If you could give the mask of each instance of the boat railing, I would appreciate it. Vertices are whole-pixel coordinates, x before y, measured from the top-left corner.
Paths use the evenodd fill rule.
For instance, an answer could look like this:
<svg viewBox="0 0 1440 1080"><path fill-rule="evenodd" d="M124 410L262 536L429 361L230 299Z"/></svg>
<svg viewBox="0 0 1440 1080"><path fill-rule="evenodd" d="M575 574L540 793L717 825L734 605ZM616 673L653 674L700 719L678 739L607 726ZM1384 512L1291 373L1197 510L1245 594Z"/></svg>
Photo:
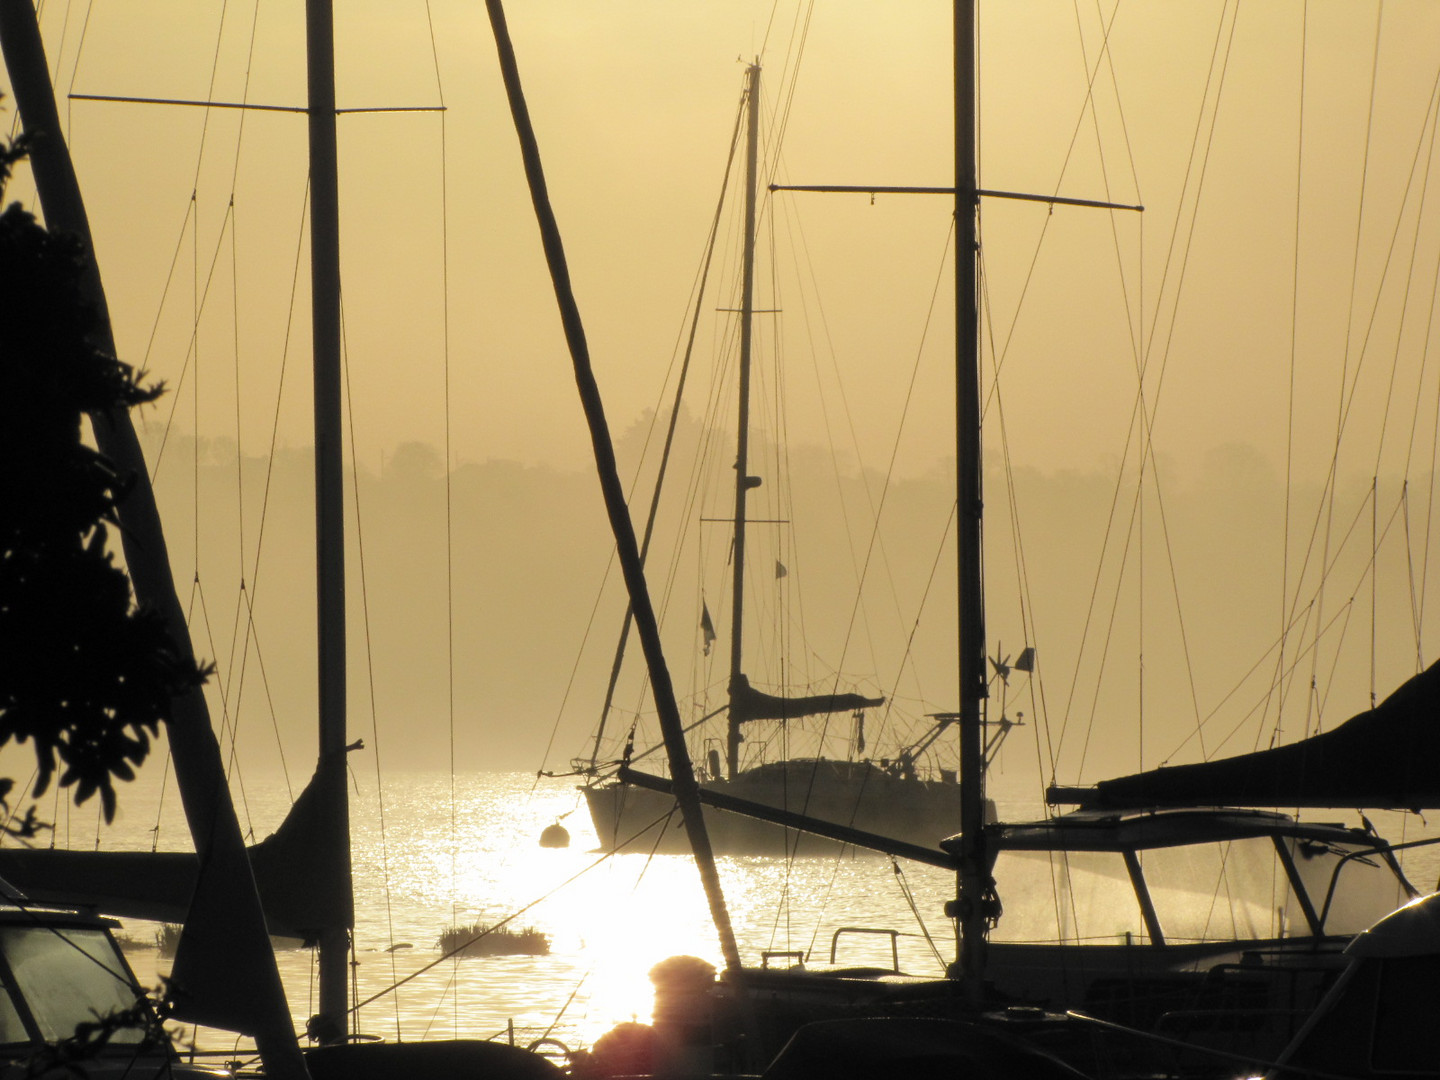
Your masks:
<svg viewBox="0 0 1440 1080"><path fill-rule="evenodd" d="M1395 857L1395 853L1404 850L1440 844L1440 837L1431 837L1418 840L1395 843L1382 842L1367 848L1358 849L1340 856L1330 878L1319 918L1320 926L1326 925L1328 915L1337 892L1341 872L1354 860L1366 860L1377 855L1384 859L1394 872L1401 885L1406 889L1411 899L1418 897L1420 893L1407 878Z"/></svg>

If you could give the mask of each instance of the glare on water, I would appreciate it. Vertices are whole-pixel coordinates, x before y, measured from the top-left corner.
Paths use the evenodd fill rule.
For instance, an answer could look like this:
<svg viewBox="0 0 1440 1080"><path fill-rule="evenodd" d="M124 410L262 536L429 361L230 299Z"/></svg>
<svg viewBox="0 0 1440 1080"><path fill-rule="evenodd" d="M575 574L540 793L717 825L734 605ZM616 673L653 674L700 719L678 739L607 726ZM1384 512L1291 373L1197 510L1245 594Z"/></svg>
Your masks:
<svg viewBox="0 0 1440 1080"><path fill-rule="evenodd" d="M721 966L720 946L696 869L689 857L635 851L604 858L573 780L537 779L526 773L481 773L457 777L428 773L386 776L382 784L358 774L352 792L352 855L356 904L354 1000L362 1004L354 1029L390 1039L513 1037L522 1044L547 1035L572 1047L589 1045L618 1022L650 1019L653 992L647 972L662 959L687 953ZM835 960L842 965L891 965L890 937L844 931L849 927L896 929L900 969L917 975L937 976L954 953L953 926L941 912L955 885L949 872L906 864L901 873L881 856L848 854L793 860L729 857L718 860L726 903L745 964L792 962L784 953L803 953L812 965ZM550 938L549 954L443 958L437 942L445 928L507 921L511 929L535 928ZM149 850L157 817L158 785L141 783L122 792L120 821L102 834L102 847ZM281 974L298 1031L316 1008L313 958L306 949L279 952ZM285 784L247 783L247 802L257 840L275 829L290 804ZM1440 852L1421 847L1405 855L1410 877L1421 890L1433 889ZM1399 842L1430 832L1426 824L1403 815L1376 815L1380 832ZM161 816L161 848L178 848L189 842L172 793ZM138 974L153 986L169 965L151 946L130 952ZM568 849L540 848L540 832L559 818L572 837ZM202 1031L201 1046L233 1048L234 1036ZM91 846L82 825L62 822L73 847ZM125 928L140 943L149 942L154 928L136 923ZM1036 807L1006 807L1006 817L1027 817Z"/></svg>
<svg viewBox="0 0 1440 1080"><path fill-rule="evenodd" d="M651 967L668 956L689 954L721 966L720 946L695 866L688 857L635 851L604 858L573 780L540 780L526 774L412 774L384 777L382 806L374 781L358 775L352 794L352 854L356 908L354 999L363 1004L355 1029L392 1039L505 1037L513 1024L518 1043L548 1035L573 1046L589 1044L620 1021L649 1019L652 1005ZM954 948L950 925L940 912L953 882L945 872L909 866L902 880L883 857L850 854L811 859L721 858L719 873L744 962L759 964L764 952L799 952L828 961L834 932L849 925L902 930L898 949L904 971L936 975ZM536 928L550 937L549 954L441 959L437 941L445 928L512 919L509 929ZM281 974L298 1030L316 1009L313 959L306 949L279 952ZM103 845L149 849L154 802L137 788ZM257 840L278 826L290 799L283 784L247 784ZM890 938L845 933L837 945L839 963L890 965ZM154 948L132 950L132 962L144 981L169 968ZM539 833L559 818L572 837L568 849L540 848ZM183 824L171 815L168 797L161 847L179 847L185 838ZM935 941L933 951L912 914L906 886ZM233 1036L206 1032L201 1042L215 1047L233 1045ZM139 923L125 929L140 942L149 941L151 929Z"/></svg>

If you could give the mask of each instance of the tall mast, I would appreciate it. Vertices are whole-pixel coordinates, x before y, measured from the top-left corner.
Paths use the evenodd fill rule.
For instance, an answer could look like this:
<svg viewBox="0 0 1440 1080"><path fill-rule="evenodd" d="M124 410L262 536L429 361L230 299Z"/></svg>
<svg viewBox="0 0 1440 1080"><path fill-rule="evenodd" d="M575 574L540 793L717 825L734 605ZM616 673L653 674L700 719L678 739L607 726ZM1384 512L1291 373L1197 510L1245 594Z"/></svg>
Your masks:
<svg viewBox="0 0 1440 1080"><path fill-rule="evenodd" d="M957 973L972 1000L978 1000L983 978L989 868L984 838L983 708L986 695L982 564L981 560L982 516L980 406L980 348L977 293L978 271L978 182L976 158L976 122L975 0L954 0L954 120L956 255L956 362L957 544L959 604L958 663L961 744L961 845L956 912L960 941Z"/></svg>
<svg viewBox="0 0 1440 1080"><path fill-rule="evenodd" d="M743 968L706 829L696 781L650 595L631 518L616 465L614 447L599 391L555 215L549 198L537 142L521 86L516 58L500 0L485 0L526 175L589 432L606 509L615 538L617 555L627 588L670 763L675 792L726 962L727 973L742 1001L742 1018L750 1028L743 989Z"/></svg>
<svg viewBox="0 0 1440 1080"><path fill-rule="evenodd" d="M746 498L748 490L760 485L760 478L748 476L748 425L752 343L756 200L757 187L760 67L757 63L749 66L747 73L747 142L740 340L739 393L733 552L732 607L729 686L732 698L742 673L743 586L746 533ZM731 711L727 739L727 776L733 779L739 769L740 721Z"/></svg>
<svg viewBox="0 0 1440 1080"><path fill-rule="evenodd" d="M346 743L346 690L345 587L340 332L339 228L332 0L307 0L307 47L316 508L317 599L320 773L347 848L349 835L348 795L343 765ZM323 930L319 944L319 1011L328 1038L343 1039L348 1032L347 991L348 929L339 927ZM348 849L342 862L348 876Z"/></svg>

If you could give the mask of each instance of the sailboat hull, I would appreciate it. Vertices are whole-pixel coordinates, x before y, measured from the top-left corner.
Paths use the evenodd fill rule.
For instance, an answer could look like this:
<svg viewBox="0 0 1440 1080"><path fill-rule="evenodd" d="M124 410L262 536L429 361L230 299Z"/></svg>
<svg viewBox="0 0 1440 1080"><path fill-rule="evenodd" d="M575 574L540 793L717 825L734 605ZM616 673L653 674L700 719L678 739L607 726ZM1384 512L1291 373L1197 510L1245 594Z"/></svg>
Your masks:
<svg viewBox="0 0 1440 1080"><path fill-rule="evenodd" d="M959 819L960 789L956 782L894 776L874 764L823 759L792 759L741 771L734 779L704 781L704 789L933 849L943 837L954 834ZM673 796L611 781L582 788L602 849L684 854L691 850ZM819 855L835 852L838 842L764 821L706 806L705 819L714 852L724 855Z"/></svg>

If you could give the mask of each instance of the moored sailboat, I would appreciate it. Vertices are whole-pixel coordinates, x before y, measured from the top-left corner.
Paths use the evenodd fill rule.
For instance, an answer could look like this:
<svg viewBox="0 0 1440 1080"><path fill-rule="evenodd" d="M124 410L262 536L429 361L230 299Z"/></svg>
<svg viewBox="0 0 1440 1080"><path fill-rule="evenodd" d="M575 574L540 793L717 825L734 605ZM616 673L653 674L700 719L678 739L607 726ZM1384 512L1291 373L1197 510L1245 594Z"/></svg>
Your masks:
<svg viewBox="0 0 1440 1080"><path fill-rule="evenodd" d="M747 536L756 517L747 496L764 484L751 460L751 374L757 312L755 290L760 186L760 65L748 66L742 100L745 140L741 274L737 332L736 423L728 557L729 625L724 705L710 709L687 728L710 750L700 756L706 824L717 854L809 855L834 850L832 841L808 826L838 826L863 847L888 842L931 847L958 822L961 805L956 771L933 764L927 751L953 727L954 715L932 716L929 728L888 750L865 745L866 712L885 707L886 698L832 687L821 693L769 693L753 686L746 667ZM632 730L621 761L605 763L598 759L606 719L603 715L591 758L574 762L576 772L588 778L582 790L603 849L686 853L690 847L674 811L670 783L631 767L654 748L635 747ZM846 758L784 752L768 761L763 748L790 723L817 717L822 725L841 715L857 730ZM717 636L708 608L701 609L702 647L707 657ZM750 742L760 750L746 754L747 733L763 726L768 734ZM769 815L758 817L718 808L742 804ZM724 713L723 735L710 736L706 725ZM631 619L627 613L611 694ZM776 578L788 573L777 559Z"/></svg>

